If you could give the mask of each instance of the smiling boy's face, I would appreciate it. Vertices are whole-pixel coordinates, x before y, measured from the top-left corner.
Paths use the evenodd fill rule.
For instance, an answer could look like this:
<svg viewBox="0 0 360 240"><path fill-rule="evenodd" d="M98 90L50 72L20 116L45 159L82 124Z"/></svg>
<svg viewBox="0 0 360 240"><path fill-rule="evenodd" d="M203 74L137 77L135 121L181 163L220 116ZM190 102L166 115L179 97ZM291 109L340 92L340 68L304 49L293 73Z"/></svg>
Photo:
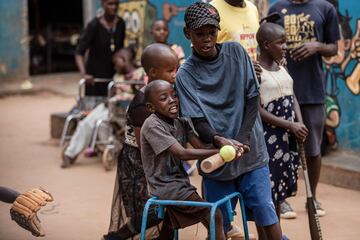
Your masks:
<svg viewBox="0 0 360 240"><path fill-rule="evenodd" d="M193 29L185 28L185 34L187 38L191 40L193 47L194 51L199 55L202 57L207 58L211 58L215 56L216 56L217 52L216 45L218 30L219 29L215 26L208 24L196 29Z"/></svg>
<svg viewBox="0 0 360 240"><path fill-rule="evenodd" d="M149 111L156 114L169 119L174 119L178 117L179 107L179 105L178 98L174 89L170 83L166 82L163 82L153 87L152 92L150 96L149 102L146 105Z"/></svg>

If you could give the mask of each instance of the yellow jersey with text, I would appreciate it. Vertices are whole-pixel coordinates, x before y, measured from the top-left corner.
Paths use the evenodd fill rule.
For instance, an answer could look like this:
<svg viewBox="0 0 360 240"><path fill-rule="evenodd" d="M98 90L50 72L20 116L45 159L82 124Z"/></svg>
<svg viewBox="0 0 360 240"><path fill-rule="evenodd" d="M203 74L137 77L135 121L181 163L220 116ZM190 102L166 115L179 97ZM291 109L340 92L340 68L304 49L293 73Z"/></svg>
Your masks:
<svg viewBox="0 0 360 240"><path fill-rule="evenodd" d="M218 11L220 15L220 25L221 29L218 33L217 42L222 43L228 41L236 41L240 43L246 50L252 60L256 60L257 52L257 47L256 34L259 27L259 16L258 11L256 7L252 2L245 0L246 7L242 8L233 6L229 4L223 0L214 0L210 2Z"/></svg>

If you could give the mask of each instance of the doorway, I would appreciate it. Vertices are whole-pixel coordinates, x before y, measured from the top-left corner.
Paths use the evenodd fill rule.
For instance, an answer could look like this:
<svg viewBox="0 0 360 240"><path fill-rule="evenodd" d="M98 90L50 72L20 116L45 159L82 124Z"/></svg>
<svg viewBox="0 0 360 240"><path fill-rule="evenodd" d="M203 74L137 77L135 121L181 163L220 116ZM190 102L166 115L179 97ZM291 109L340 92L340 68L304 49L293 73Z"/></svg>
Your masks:
<svg viewBox="0 0 360 240"><path fill-rule="evenodd" d="M59 0L55 1L43 0L28 0L29 38L30 60L30 73L31 75L69 71L75 71L76 67L74 59L74 55L76 47L83 25L83 19L82 0L73 0L69 1Z"/></svg>

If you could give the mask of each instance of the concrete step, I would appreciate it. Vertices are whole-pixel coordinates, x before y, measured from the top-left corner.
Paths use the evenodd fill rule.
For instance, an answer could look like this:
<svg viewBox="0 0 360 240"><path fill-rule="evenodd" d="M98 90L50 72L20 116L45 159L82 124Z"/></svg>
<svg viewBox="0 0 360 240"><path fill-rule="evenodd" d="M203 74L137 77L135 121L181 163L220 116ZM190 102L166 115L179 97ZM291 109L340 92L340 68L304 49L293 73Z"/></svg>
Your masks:
<svg viewBox="0 0 360 240"><path fill-rule="evenodd" d="M321 182L329 184L336 186L360 191L360 153L352 152L347 151L339 149L339 150L329 152L328 154L323 157L322 162L322 166L320 180Z"/></svg>

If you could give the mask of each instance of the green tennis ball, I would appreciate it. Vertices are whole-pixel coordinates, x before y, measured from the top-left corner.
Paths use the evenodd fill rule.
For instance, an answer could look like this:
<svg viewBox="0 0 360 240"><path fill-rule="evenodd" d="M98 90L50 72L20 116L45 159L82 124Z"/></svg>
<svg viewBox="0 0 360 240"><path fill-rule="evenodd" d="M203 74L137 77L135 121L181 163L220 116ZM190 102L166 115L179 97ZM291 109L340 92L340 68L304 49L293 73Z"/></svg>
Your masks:
<svg viewBox="0 0 360 240"><path fill-rule="evenodd" d="M234 160L236 156L236 151L234 147L230 145L227 145L223 146L220 150L220 155L225 162L228 162Z"/></svg>

